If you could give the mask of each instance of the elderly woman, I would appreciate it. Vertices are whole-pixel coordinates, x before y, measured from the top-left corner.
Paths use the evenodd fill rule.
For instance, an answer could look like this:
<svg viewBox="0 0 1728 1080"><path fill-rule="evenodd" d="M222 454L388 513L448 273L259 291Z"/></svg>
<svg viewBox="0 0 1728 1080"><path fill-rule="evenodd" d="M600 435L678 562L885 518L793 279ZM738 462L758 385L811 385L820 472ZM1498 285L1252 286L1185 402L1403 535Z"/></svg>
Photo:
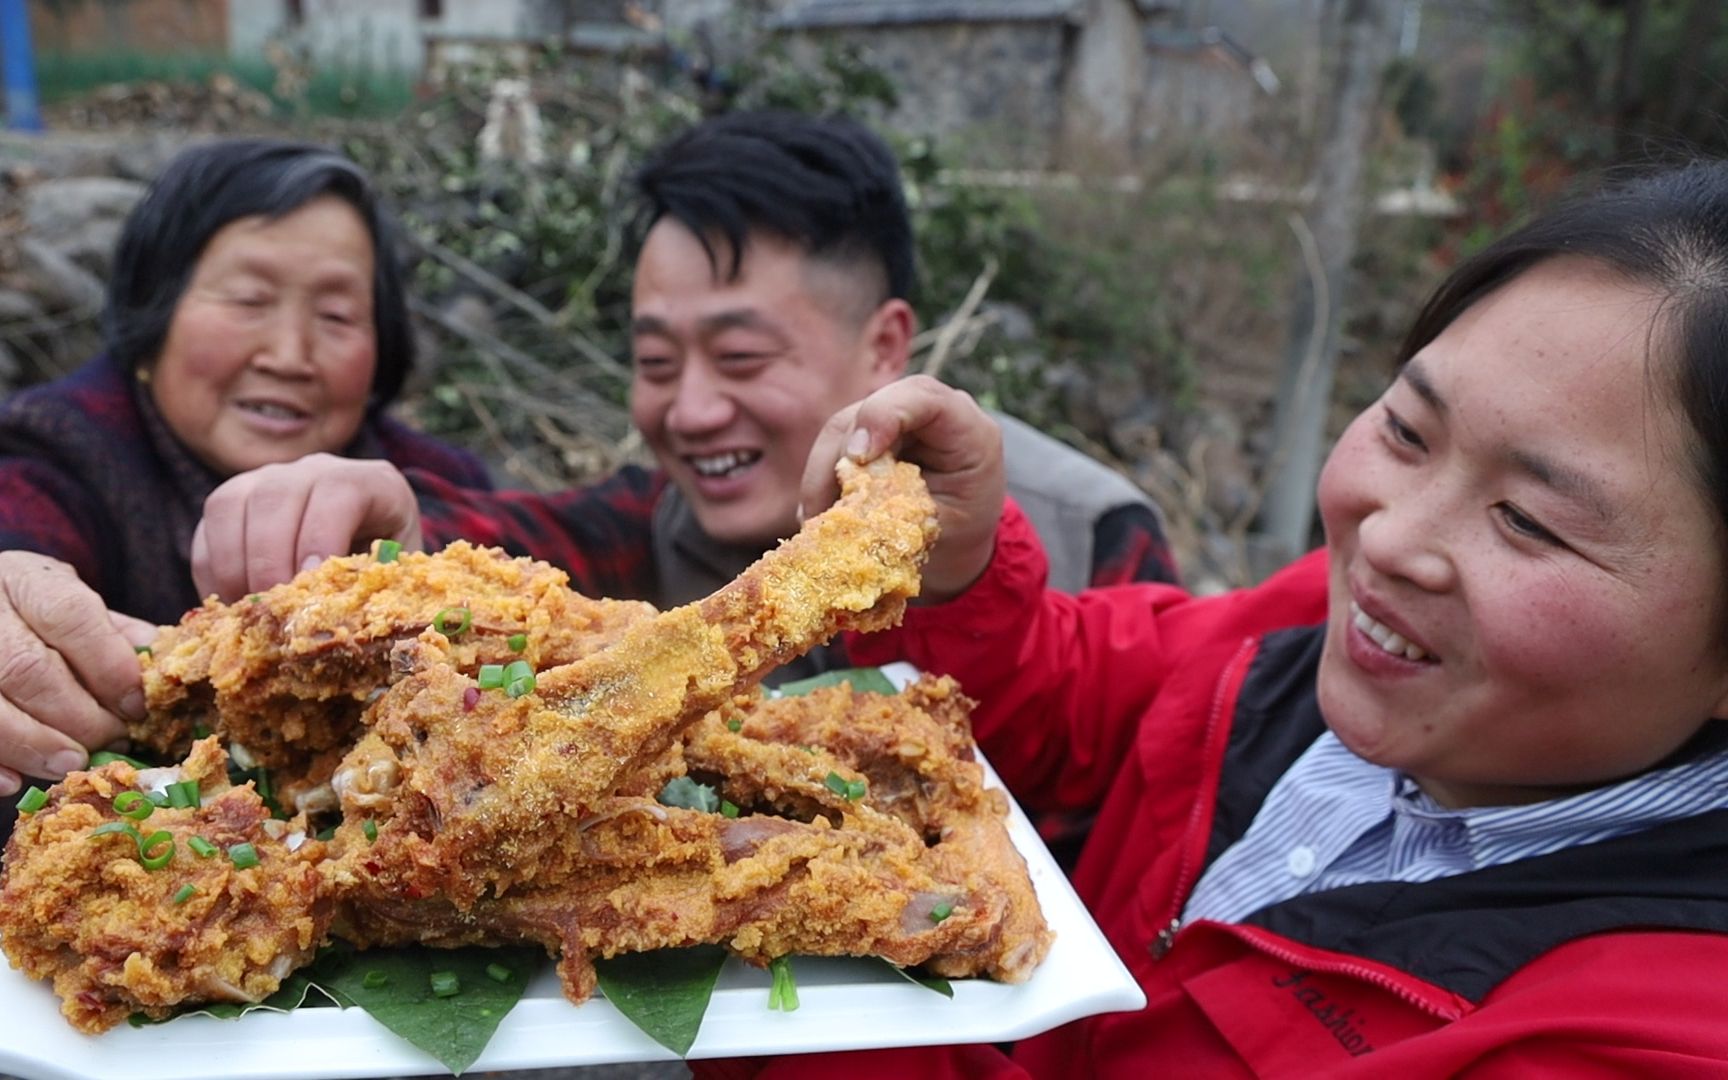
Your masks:
<svg viewBox="0 0 1728 1080"><path fill-rule="evenodd" d="M365 174L352 161L323 147L268 140L235 140L196 145L174 159L128 219L118 245L105 315L106 352L73 374L0 402L0 724L0 795L17 790L21 774L53 777L83 765L87 751L122 735L121 716L140 710L135 659L122 633L147 642L149 625L172 622L199 600L189 569L189 547L207 495L228 476L318 451L424 468L465 486L489 486L485 469L473 456L414 432L383 414L413 365L413 341L390 222Z"/></svg>

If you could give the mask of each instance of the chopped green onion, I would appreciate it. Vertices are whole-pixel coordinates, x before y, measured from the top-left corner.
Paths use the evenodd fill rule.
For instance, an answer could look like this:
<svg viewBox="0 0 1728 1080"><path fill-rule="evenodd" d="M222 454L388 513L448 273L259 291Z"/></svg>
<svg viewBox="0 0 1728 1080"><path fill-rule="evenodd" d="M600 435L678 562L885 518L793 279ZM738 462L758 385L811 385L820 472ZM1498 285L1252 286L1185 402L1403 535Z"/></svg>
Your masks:
<svg viewBox="0 0 1728 1080"><path fill-rule="evenodd" d="M139 843L139 851L140 861L147 870L159 870L168 865L174 858L176 847L172 834L165 830L158 830Z"/></svg>
<svg viewBox="0 0 1728 1080"><path fill-rule="evenodd" d="M824 784L828 789L850 801L856 801L862 798L866 792L868 786L864 780L849 781L842 777L836 772L830 771L824 780Z"/></svg>
<svg viewBox="0 0 1728 1080"><path fill-rule="evenodd" d="M510 650L514 652L521 652L525 650L528 639L526 633L518 633L510 636L507 640L507 644Z"/></svg>
<svg viewBox="0 0 1728 1080"><path fill-rule="evenodd" d="M937 904L931 909L929 916L932 922L938 924L942 922L952 914L953 906L949 901L942 901Z"/></svg>
<svg viewBox="0 0 1728 1080"><path fill-rule="evenodd" d="M362 978L362 986L368 989L378 989L384 987L389 981L389 977L385 971L373 969L365 972Z"/></svg>
<svg viewBox="0 0 1728 1080"><path fill-rule="evenodd" d="M742 721L736 717L728 720L726 725L729 731L735 733L740 732L743 725Z"/></svg>
<svg viewBox="0 0 1728 1080"><path fill-rule="evenodd" d="M91 834L92 839L105 835L120 833L128 834L137 842L141 842L141 835L135 827L127 822L110 822L96 827Z"/></svg>
<svg viewBox="0 0 1728 1080"><path fill-rule="evenodd" d="M457 995L461 990L459 976L453 971L438 971L430 974L430 983L433 994L438 997L449 997Z"/></svg>
<svg viewBox="0 0 1728 1080"><path fill-rule="evenodd" d="M769 966L772 977L772 983L769 1000L769 1009L789 1012L798 1009L799 1003L795 982L790 966L790 957L782 956L771 961Z"/></svg>
<svg viewBox="0 0 1728 1080"><path fill-rule="evenodd" d="M25 813L35 813L48 803L47 791L31 785L20 798L18 804L18 811Z"/></svg>
<svg viewBox="0 0 1728 1080"><path fill-rule="evenodd" d="M152 790L144 793L145 798L156 808L168 808L170 804L169 797L165 791L156 791Z"/></svg>
<svg viewBox="0 0 1728 1080"><path fill-rule="evenodd" d="M433 626L439 633L449 638L453 638L467 631L472 626L472 612L467 606L442 609L434 617Z"/></svg>
<svg viewBox="0 0 1728 1080"><path fill-rule="evenodd" d="M199 858L208 858L214 855L218 850L216 846L201 836L193 836L188 841L188 846Z"/></svg>
<svg viewBox="0 0 1728 1080"><path fill-rule="evenodd" d="M507 983L513 974L508 967L497 963L489 963L485 970L489 978L500 983Z"/></svg>
<svg viewBox="0 0 1728 1080"><path fill-rule="evenodd" d="M362 831L368 841L376 841L378 834L378 829L374 819L366 819L362 824Z"/></svg>
<svg viewBox="0 0 1728 1080"><path fill-rule="evenodd" d="M315 839L323 842L327 842L333 840L337 829L333 826L329 826L318 831L315 835Z"/></svg>
<svg viewBox="0 0 1728 1080"><path fill-rule="evenodd" d="M251 603L256 604L262 601L262 595L258 593L248 595L248 599Z"/></svg>
<svg viewBox="0 0 1728 1080"><path fill-rule="evenodd" d="M514 660L504 667L503 676L506 695L511 698L517 698L533 691L536 687L535 675L532 665L525 660Z"/></svg>
<svg viewBox="0 0 1728 1080"><path fill-rule="evenodd" d="M127 763L135 768L150 768L148 764L138 759L111 751L94 751L89 757L88 767L92 769L118 761Z"/></svg>
<svg viewBox="0 0 1728 1080"><path fill-rule="evenodd" d="M719 812L725 817L730 818L737 818L740 813L740 808L735 804L727 800L723 799L720 804Z"/></svg>
<svg viewBox="0 0 1728 1080"><path fill-rule="evenodd" d="M382 563L390 563L396 561L401 551L401 543L392 539L379 540L376 549L376 561Z"/></svg>
<svg viewBox="0 0 1728 1080"><path fill-rule="evenodd" d="M133 647L136 655L153 656L153 650L151 646L147 645Z"/></svg>
<svg viewBox="0 0 1728 1080"><path fill-rule="evenodd" d="M133 821L141 821L149 818L156 808L153 802L147 794L138 791L128 790L116 795L112 801L112 807L116 813Z"/></svg>
<svg viewBox="0 0 1728 1080"><path fill-rule="evenodd" d="M477 679L477 685L481 690L502 688L504 681L504 666L500 664L484 664L480 667Z"/></svg>
<svg viewBox="0 0 1728 1080"><path fill-rule="evenodd" d="M197 893L197 887L190 883L186 883L174 894L173 903L178 905L184 903Z"/></svg>
<svg viewBox="0 0 1728 1080"><path fill-rule="evenodd" d="M229 847L227 853L230 860L237 869L245 869L256 867L259 863L259 858L254 845L248 842L243 842Z"/></svg>
<svg viewBox="0 0 1728 1080"><path fill-rule="evenodd" d="M211 729L206 725L202 723L196 723L193 727L193 734L196 739L202 739L208 737L211 733Z"/></svg>
<svg viewBox="0 0 1728 1080"><path fill-rule="evenodd" d="M170 784L167 789L169 804L172 808L195 809L201 806L201 796L199 780L186 780Z"/></svg>

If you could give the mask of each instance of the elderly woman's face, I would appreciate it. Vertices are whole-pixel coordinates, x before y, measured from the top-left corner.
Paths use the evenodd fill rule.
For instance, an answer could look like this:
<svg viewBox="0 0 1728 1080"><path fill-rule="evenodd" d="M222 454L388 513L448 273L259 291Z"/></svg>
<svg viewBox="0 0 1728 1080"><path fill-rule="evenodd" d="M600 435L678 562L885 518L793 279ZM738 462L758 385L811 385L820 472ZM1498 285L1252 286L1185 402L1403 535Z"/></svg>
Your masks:
<svg viewBox="0 0 1728 1080"><path fill-rule="evenodd" d="M375 254L363 219L347 201L326 195L276 219L239 218L217 232L206 247L177 306L150 381L153 398L171 429L200 459L224 475L321 451L338 452L352 440L362 423L376 363L372 286Z"/></svg>
<svg viewBox="0 0 1728 1080"><path fill-rule="evenodd" d="M1323 472L1319 498L1331 556L1331 607L1318 691L1328 725L1348 747L1369 760L1407 771L1438 801L1455 806L1524 803L1633 774L1674 752L1711 717L1728 715L1728 658L1721 639L1724 562L1719 526L1687 460L1694 437L1672 400L1658 360L1645 364L1655 303L1650 295L1580 259L1540 264L1477 303L1415 357L1391 389L1345 431Z"/></svg>

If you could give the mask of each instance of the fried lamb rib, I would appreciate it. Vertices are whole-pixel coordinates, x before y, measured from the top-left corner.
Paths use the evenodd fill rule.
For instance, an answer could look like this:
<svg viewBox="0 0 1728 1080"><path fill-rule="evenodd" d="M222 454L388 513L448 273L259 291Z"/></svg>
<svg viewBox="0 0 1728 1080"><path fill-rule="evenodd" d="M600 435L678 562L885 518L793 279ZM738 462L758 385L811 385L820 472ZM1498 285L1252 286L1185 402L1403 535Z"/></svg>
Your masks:
<svg viewBox="0 0 1728 1080"><path fill-rule="evenodd" d="M348 868L412 899L440 895L465 910L487 893L499 894L544 877L562 881L574 865L568 835L641 767L664 754L686 727L787 661L843 630L874 630L896 622L919 585L919 568L936 532L935 507L915 467L880 458L864 467L841 463L841 499L710 597L629 626L614 644L577 662L539 673L535 692L519 697L477 692L476 682L445 660L446 644L433 632L398 650L397 662L407 673L368 712L369 731L338 768L333 784L343 803ZM356 844L353 831L362 819L376 821L376 843Z"/></svg>
<svg viewBox="0 0 1728 1080"><path fill-rule="evenodd" d="M136 744L178 758L201 729L220 734L240 760L277 770L279 790L309 792L316 789L361 733L360 714L390 682L390 650L432 626L443 613L445 629L463 628L448 637L447 661L465 670L522 658L539 667L565 663L606 647L631 625L652 616L654 609L644 602L589 599L569 589L567 574L547 564L458 541L436 555L405 553L387 563L370 554L333 558L281 585L227 606L211 600L160 633L143 665L149 715L129 732Z"/></svg>
<svg viewBox="0 0 1728 1080"><path fill-rule="evenodd" d="M197 742L183 765L142 771L122 761L71 775L51 789L44 807L21 815L0 872L0 939L13 966L35 979L51 979L67 1019L82 1032L99 1033L138 1011L160 1020L185 1003L258 1001L276 990L284 977L311 960L330 923L335 904L318 873L326 845L306 837L303 824L275 820L251 786L229 787L225 754L212 738ZM125 792L141 793L186 780L199 781L201 806L155 809L129 833L113 802ZM152 856L172 855L165 866L147 868L141 841L166 832L173 842L150 845ZM229 850L248 844L253 860L230 858Z"/></svg>
<svg viewBox="0 0 1728 1080"><path fill-rule="evenodd" d="M388 877L353 876L344 892L337 933L365 945L535 942L560 956L559 971L567 997L579 1003L594 991L596 956L717 942L754 964L791 954L876 956L954 977L984 975L1013 983L1026 979L1052 942L1022 861L1003 827L1006 805L999 792L984 788L965 725L969 704L950 680L924 680L901 695L854 694L845 686L711 713L690 729L681 755L688 774L718 788L741 809L738 816L664 806L649 798L619 796L603 800L562 839L560 862L533 881L461 908L440 896L407 899ZM856 799L840 788L861 778L866 788Z"/></svg>

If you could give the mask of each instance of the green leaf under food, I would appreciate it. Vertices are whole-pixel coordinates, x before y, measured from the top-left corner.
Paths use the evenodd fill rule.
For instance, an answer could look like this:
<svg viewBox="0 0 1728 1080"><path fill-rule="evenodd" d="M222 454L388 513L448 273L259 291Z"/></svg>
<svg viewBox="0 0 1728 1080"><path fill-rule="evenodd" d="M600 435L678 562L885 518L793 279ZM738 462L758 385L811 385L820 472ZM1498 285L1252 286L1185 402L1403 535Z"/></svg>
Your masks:
<svg viewBox="0 0 1728 1080"><path fill-rule="evenodd" d="M878 956L876 959L890 970L909 981L952 999L954 995L953 989L948 979L922 975L912 970L902 967Z"/></svg>
<svg viewBox="0 0 1728 1080"><path fill-rule="evenodd" d="M657 801L664 805L710 813L719 813L721 800L713 787L696 781L686 775L668 781L657 796Z"/></svg>
<svg viewBox="0 0 1728 1080"><path fill-rule="evenodd" d="M392 949L361 952L346 948L331 949L307 971L311 981L337 998L358 1005L387 1028L444 1064L458 1076L479 1057L505 1015L516 1005L528 981L544 960L544 951L534 947L497 948L471 947L459 949ZM453 973L460 984L460 993L438 997L432 985L433 973ZM512 977L501 981L487 975L492 964L509 968ZM384 979L367 979L368 972L382 972Z"/></svg>
<svg viewBox="0 0 1728 1080"><path fill-rule="evenodd" d="M838 669L808 678L783 684L776 689L779 696L799 696L821 688L849 683L855 692L870 692L893 695L897 690L893 683L876 667Z"/></svg>
<svg viewBox="0 0 1728 1080"><path fill-rule="evenodd" d="M624 954L595 962L599 986L605 997L628 1019L657 1042L683 1057L696 1038L727 953L720 946L698 946L680 949L663 949L646 953Z"/></svg>

